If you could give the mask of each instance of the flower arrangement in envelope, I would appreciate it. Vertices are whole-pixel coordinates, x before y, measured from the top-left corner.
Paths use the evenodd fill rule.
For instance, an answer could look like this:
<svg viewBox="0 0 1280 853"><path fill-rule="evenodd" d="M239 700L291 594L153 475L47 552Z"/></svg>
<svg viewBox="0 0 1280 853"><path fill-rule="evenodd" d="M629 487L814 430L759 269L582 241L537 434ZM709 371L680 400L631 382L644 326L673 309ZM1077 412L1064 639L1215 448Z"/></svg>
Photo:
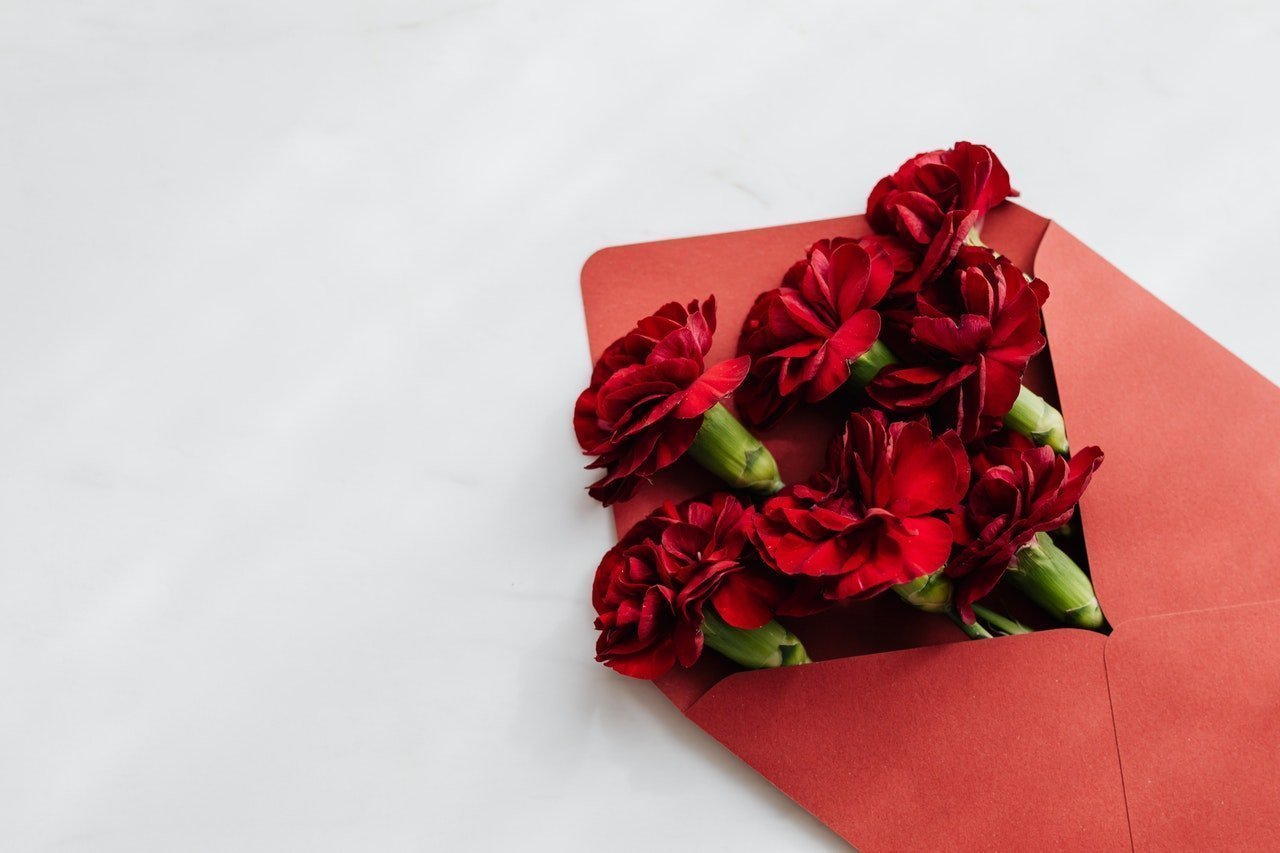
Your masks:
<svg viewBox="0 0 1280 853"><path fill-rule="evenodd" d="M1276 388L1055 224L1013 204L1009 175L989 148L964 142L913 158L873 188L866 216L601 250L586 263L581 281L595 369L573 412L576 434L598 477L589 491L614 510L620 538L595 571L597 659L623 675L651 679L682 712L848 841L863 850L1261 850L1280 845L1280 458L1280 398Z"/></svg>

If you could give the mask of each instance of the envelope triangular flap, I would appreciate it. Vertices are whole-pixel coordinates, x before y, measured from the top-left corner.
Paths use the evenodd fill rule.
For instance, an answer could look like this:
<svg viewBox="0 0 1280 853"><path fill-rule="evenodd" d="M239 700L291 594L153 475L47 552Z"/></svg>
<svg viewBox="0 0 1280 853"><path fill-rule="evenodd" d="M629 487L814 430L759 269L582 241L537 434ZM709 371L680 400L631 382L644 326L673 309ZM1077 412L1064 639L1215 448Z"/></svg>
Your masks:
<svg viewBox="0 0 1280 853"><path fill-rule="evenodd" d="M1098 444L1107 458L1080 506L1087 537L1090 570L1104 611L1113 626L1140 617L1280 598L1280 454L1274 449L1280 430L1280 389L1267 380L1056 224L1049 224L1035 256L1034 272L1049 282L1052 293L1043 311L1058 389L1071 445Z"/></svg>
<svg viewBox="0 0 1280 853"><path fill-rule="evenodd" d="M796 668L740 673L723 679L685 713L792 798L861 850L1068 850L1127 851L1130 844L1103 660L1103 635L1063 629L990 642L940 646L836 660Z"/></svg>
<svg viewBox="0 0 1280 853"><path fill-rule="evenodd" d="M1135 850L1257 850L1280 839L1280 651L1280 601L1131 620L1120 626L1108 640L1105 655L1118 744Z"/></svg>

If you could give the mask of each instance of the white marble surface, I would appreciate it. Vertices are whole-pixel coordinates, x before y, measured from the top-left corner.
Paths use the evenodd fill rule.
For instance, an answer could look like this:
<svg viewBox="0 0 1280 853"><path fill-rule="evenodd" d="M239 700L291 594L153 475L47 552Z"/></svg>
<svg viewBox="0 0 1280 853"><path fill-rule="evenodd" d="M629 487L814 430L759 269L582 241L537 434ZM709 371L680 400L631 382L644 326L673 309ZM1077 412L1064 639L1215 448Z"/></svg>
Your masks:
<svg viewBox="0 0 1280 853"><path fill-rule="evenodd" d="M968 137L997 147L1031 207L1054 217L1273 379L1280 378L1275 271L1280 7L1262 2L989 4L467 2L48 2L0 2L0 771L0 850L840 850L837 839L686 722L649 686L620 679L592 662L588 578L610 538L607 516L588 501L568 414L589 367L576 282L580 261L601 245L857 213L873 180L913 152Z"/></svg>

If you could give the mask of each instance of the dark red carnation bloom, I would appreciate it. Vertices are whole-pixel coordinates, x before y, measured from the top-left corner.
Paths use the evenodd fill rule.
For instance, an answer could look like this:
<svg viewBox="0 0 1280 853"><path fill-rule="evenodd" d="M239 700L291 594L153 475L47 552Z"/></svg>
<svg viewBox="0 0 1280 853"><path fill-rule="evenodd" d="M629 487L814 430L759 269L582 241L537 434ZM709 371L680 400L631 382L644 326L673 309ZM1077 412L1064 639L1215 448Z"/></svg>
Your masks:
<svg viewBox="0 0 1280 853"><path fill-rule="evenodd" d="M706 369L704 362L716 326L714 297L709 297L701 307L696 299L686 308L673 301L639 322L633 330L609 346L596 363L589 387L580 394L575 407L574 426L580 444L586 453L597 457L588 469L605 468L605 476L590 487L589 493L607 505L630 497L639 484L675 462L690 448L702 422L702 415L740 385L747 374L750 358L735 358Z"/></svg>
<svg viewBox="0 0 1280 853"><path fill-rule="evenodd" d="M974 482L990 468L1000 465L1006 465L1021 452L1035 449L1038 445L1029 437L1008 429L1003 429L987 437L984 441L969 446L970 460Z"/></svg>
<svg viewBox="0 0 1280 853"><path fill-rule="evenodd" d="M919 293L911 323L912 348L922 356L921 362L894 366L882 370L868 388L871 398L892 411L915 412L930 410L942 425L955 426L967 443L998 428L999 421L1012 407L1021 389L1022 377L1030 360L1046 346L1041 330L1040 308L1048 296L1048 286L1039 279L1028 282L1021 271L1010 261L983 247L965 246L949 272Z"/></svg>
<svg viewBox="0 0 1280 853"><path fill-rule="evenodd" d="M664 674L678 661L684 667L692 666L702 652L704 608L710 605L725 623L741 629L757 629L771 620L783 593L779 581L761 565L749 540L756 510L731 495L721 492L708 499L690 499L678 505L668 501L634 526L604 558L596 571L592 602L598 614L597 660L628 676L653 679Z"/></svg>
<svg viewBox="0 0 1280 853"><path fill-rule="evenodd" d="M753 536L764 560L782 573L820 579L824 598L834 600L866 597L942 568L950 552L953 533L942 515L958 505L969 483L969 462L959 437L952 430L935 437L923 420L888 424L883 414L872 409L851 416L845 430L829 447L827 466L807 484L789 487L770 499L758 515Z"/></svg>
<svg viewBox="0 0 1280 853"><path fill-rule="evenodd" d="M874 237L861 239L840 238L819 240L808 249L806 258L791 266L780 287L758 296L743 326L738 351L752 358L752 370L736 398L741 415L748 424L767 426L802 400L812 403L827 397L849 380L849 362L865 353L879 337L880 319L875 307L891 286L895 273L894 260L882 241Z"/></svg>
<svg viewBox="0 0 1280 853"><path fill-rule="evenodd" d="M1011 188L1007 171L989 147L958 141L954 148L923 153L911 158L894 173L878 182L868 198L867 215L870 223L879 233L896 235L909 245L915 246L920 257L918 269L903 287L908 290L917 289L938 275L952 259L972 229L978 226L988 210L1016 193Z"/></svg>
<svg viewBox="0 0 1280 853"><path fill-rule="evenodd" d="M1103 460L1102 451L1092 446L1080 450L1068 460L1056 454L1051 448L1029 446L1019 440L1016 446L1003 449L991 445L981 455L986 468L975 480L962 509L953 515L952 523L956 544L945 571L955 582L955 605L965 621L973 622L972 604L989 593L1011 563L1017 551L1030 542L1036 533L1049 531L1064 525L1071 517L1092 476Z"/></svg>

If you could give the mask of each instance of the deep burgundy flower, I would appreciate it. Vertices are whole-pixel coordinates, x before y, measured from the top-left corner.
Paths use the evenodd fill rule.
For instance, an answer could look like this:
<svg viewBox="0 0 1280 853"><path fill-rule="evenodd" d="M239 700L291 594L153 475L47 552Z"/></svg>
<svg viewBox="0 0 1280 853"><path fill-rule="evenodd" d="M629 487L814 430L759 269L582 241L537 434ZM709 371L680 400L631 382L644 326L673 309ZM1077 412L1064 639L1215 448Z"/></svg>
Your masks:
<svg viewBox="0 0 1280 853"><path fill-rule="evenodd" d="M755 630L770 621L783 593L780 581L761 565L749 540L756 510L724 492L707 499L690 499L678 505L668 501L634 526L605 556L597 570L593 590L593 604L598 614L597 660L625 675L653 679L665 673L677 662L688 668L702 654L704 609L709 605L729 626Z"/></svg>
<svg viewBox="0 0 1280 853"><path fill-rule="evenodd" d="M604 468L606 475L588 489L591 495L607 505L630 497L639 484L675 462L690 448L702 422L702 415L740 385L748 372L749 357L735 358L707 368L704 363L716 325L714 297L709 297L701 307L696 299L685 308L673 301L639 322L634 329L608 347L594 366L590 386L581 393L575 407L573 426L585 453L597 457L588 469Z"/></svg>
<svg viewBox="0 0 1280 853"><path fill-rule="evenodd" d="M1019 437L1011 447L988 446L981 454L982 473L977 476L961 510L951 518L956 543L945 573L955 581L955 605L965 621L973 622L972 604L988 594L1009 566L1018 550L1030 542L1036 533L1057 529L1070 519L1093 474L1104 458L1098 447L1085 447L1067 460L1047 447L1033 447Z"/></svg>
<svg viewBox="0 0 1280 853"><path fill-rule="evenodd" d="M889 423L880 411L868 410L851 416L845 430L830 445L826 467L807 484L788 487L766 503L756 519L754 538L765 561L782 573L819 579L824 597L830 601L866 597L942 568L951 550L952 532L943 515L958 505L969 483L969 462L959 437L952 430L935 437L924 421Z"/></svg>
<svg viewBox="0 0 1280 853"><path fill-rule="evenodd" d="M1017 399L1028 362L1046 346L1041 330L1040 308L1048 296L1048 286L1038 278L1029 282L1012 262L983 247L965 246L946 275L929 284L917 297L910 321L911 346L921 359L882 370L868 388L869 396L891 411L912 412L930 411L938 424L956 427L967 443L992 432Z"/></svg>
<svg viewBox="0 0 1280 853"><path fill-rule="evenodd" d="M875 308L895 279L895 262L885 242L873 237L861 239L840 238L819 240L808 249L805 258L789 268L780 287L760 294L749 313L739 339L738 354L751 356L751 371L736 398L742 418L751 425L768 426L801 401L814 402L828 397L850 378L849 362L865 353L879 337L880 317Z"/></svg>
<svg viewBox="0 0 1280 853"><path fill-rule="evenodd" d="M989 209L1017 193L1011 188L1007 171L989 147L958 141L953 148L919 154L907 161L893 174L879 181L870 194L867 204L868 221L877 232L896 235L909 245L915 246L920 259L918 269L903 287L912 291L936 277L950 262L972 229L976 228Z"/></svg>

